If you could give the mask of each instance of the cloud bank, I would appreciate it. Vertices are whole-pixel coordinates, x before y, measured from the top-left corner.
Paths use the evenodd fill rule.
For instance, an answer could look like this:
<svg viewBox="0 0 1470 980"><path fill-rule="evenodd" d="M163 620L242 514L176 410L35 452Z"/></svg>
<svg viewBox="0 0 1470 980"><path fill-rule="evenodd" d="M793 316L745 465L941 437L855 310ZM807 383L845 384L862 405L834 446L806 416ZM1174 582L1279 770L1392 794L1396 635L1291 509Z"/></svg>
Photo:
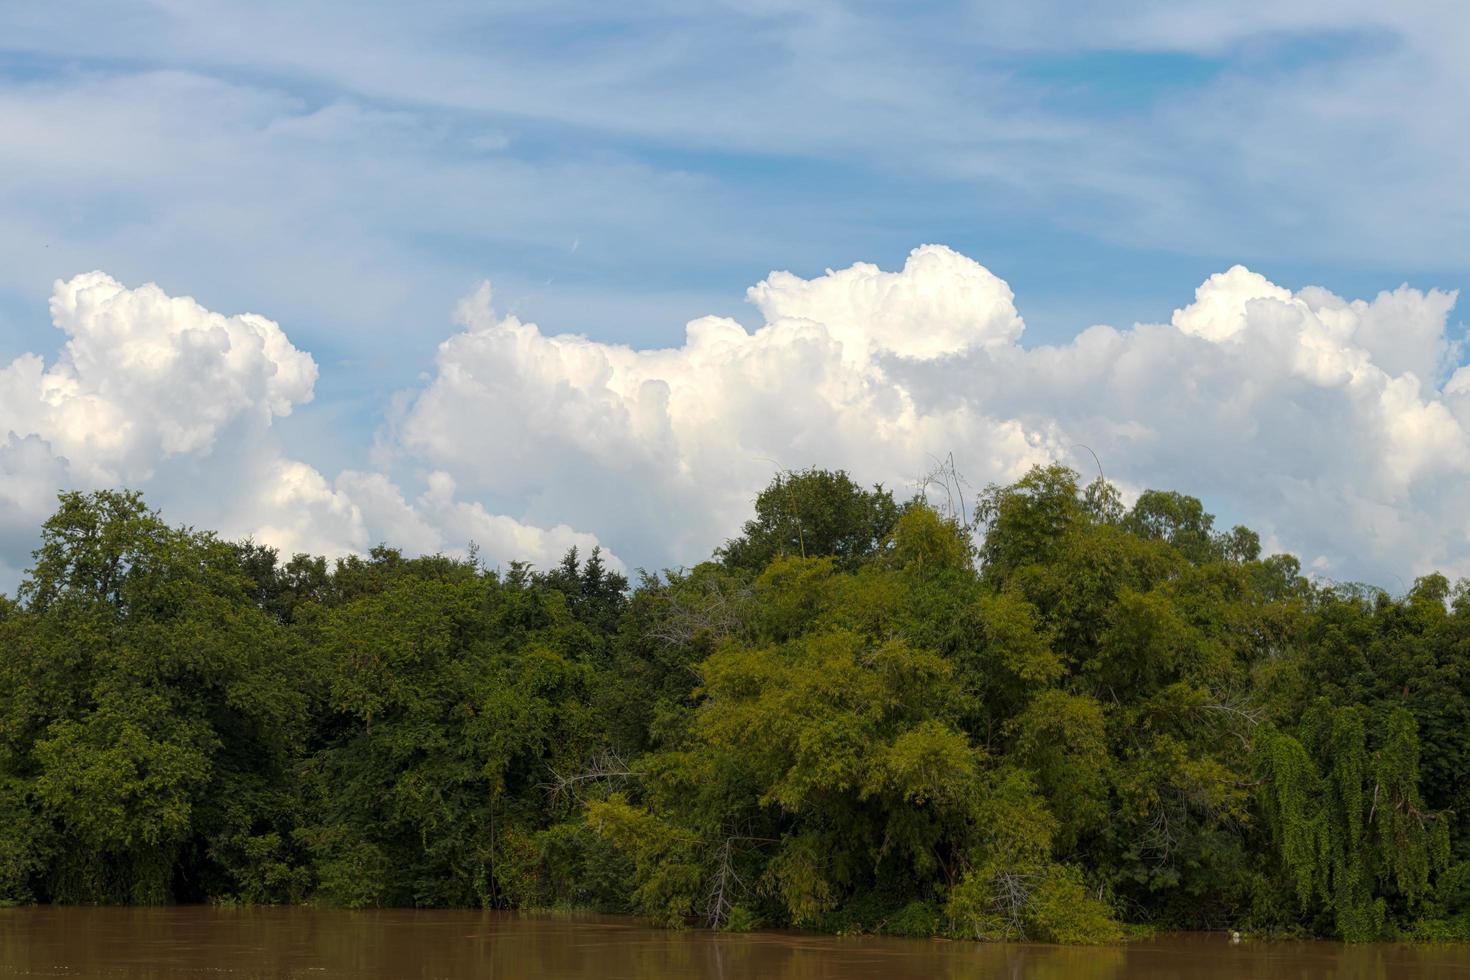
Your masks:
<svg viewBox="0 0 1470 980"><path fill-rule="evenodd" d="M1028 346L1012 289L984 266L941 245L917 247L897 272L862 263L809 279L777 271L746 293L762 320L754 331L720 316L690 321L681 347L642 349L553 334L496 310L488 283L462 301L428 378L385 410L370 468L327 475L281 451L272 431L311 396L318 368L274 322L256 315L224 316L146 285L132 291L98 272L55 284L52 320L68 339L52 366L29 354L0 371L0 537L12 568L58 487L129 483L163 495L167 516L257 537L284 550L361 551L382 539L415 551L461 550L472 539L492 563L525 558L543 566L571 545L608 547L626 563L652 567L698 561L735 529L775 467L830 466L903 491L950 451L973 484L1014 479L1032 465L1058 459L1090 472L1093 450L1125 493L1158 486L1198 494L1225 520L1246 522L1324 576L1374 579L1392 588L1429 568L1470 574L1470 506L1456 490L1470 467L1470 375L1449 325L1456 294L1404 288L1351 302L1314 286L1294 293L1239 265L1211 277L1165 323L1090 327L1064 346Z"/></svg>
<svg viewBox="0 0 1470 980"><path fill-rule="evenodd" d="M443 472L428 475L426 491L412 504L382 475L344 471L331 481L308 463L286 457L272 431L274 423L311 399L319 368L310 355L295 348L277 322L255 314L223 316L188 298L170 297L152 283L131 290L101 271L55 282L50 303L52 322L67 338L53 364L34 354L22 355L0 370L0 581L12 586L59 491L123 486L140 489L173 520L205 526L235 537L252 536L285 552L358 553L385 539L419 552L463 552L471 541L482 545L490 557L518 558L546 564L574 545L589 549L596 541L565 526L532 528L455 499L453 479Z"/></svg>

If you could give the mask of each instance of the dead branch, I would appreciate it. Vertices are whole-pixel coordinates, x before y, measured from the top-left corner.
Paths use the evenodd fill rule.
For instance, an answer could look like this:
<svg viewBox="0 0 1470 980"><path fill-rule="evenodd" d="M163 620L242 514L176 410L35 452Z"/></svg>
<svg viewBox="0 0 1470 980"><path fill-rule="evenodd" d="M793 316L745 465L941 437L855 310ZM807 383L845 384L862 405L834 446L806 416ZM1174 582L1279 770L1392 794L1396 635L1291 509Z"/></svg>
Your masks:
<svg viewBox="0 0 1470 980"><path fill-rule="evenodd" d="M671 598L666 616L645 633L645 637L671 646L688 644L703 634L717 640L744 633L746 626L745 611L753 597L753 593L747 586L727 593L718 583L708 582L698 603L691 603L676 595Z"/></svg>
<svg viewBox="0 0 1470 980"><path fill-rule="evenodd" d="M547 768L552 778L551 782L542 785L547 790L550 803L555 807L569 797L580 803L585 802L578 791L579 787L594 784L606 784L619 781L641 778L645 773L630 768L627 762L612 748L604 748L592 757L582 771L563 775L548 764Z"/></svg>

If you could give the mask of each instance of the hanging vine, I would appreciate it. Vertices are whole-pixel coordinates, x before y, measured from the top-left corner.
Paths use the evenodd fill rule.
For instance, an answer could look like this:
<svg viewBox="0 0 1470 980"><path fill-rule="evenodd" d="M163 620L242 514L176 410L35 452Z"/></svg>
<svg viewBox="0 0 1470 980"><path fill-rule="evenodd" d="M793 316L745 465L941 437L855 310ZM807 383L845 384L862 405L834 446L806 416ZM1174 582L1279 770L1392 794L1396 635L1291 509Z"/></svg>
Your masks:
<svg viewBox="0 0 1470 980"><path fill-rule="evenodd" d="M1335 707L1323 699L1306 711L1295 735L1269 729L1256 742L1257 765L1264 780L1261 805L1284 867L1305 912L1315 901L1332 914L1338 931L1347 940L1366 941L1381 936L1390 899L1412 908L1428 893L1431 874L1449 864L1448 822L1439 814L1426 810L1419 789L1419 743L1414 718L1401 706L1389 710L1376 750L1370 752L1366 709L1359 706Z"/></svg>

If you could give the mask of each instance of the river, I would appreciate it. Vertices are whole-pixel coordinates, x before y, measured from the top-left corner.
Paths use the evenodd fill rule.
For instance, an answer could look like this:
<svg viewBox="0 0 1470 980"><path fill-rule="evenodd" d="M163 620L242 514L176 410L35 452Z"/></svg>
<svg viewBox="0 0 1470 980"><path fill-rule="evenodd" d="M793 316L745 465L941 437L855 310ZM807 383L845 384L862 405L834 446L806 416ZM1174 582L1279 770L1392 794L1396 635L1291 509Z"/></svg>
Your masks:
<svg viewBox="0 0 1470 980"><path fill-rule="evenodd" d="M1345 945L1327 942L1231 942L1221 934L1173 935L1116 947L1057 947L772 933L738 935L652 929L630 919L459 911L346 911L299 908L0 908L0 977L185 978L363 978L367 980L476 977L563 980L733 980L740 977L767 980L990 978L1049 980L1237 980L1407 980L1470 977L1470 946Z"/></svg>

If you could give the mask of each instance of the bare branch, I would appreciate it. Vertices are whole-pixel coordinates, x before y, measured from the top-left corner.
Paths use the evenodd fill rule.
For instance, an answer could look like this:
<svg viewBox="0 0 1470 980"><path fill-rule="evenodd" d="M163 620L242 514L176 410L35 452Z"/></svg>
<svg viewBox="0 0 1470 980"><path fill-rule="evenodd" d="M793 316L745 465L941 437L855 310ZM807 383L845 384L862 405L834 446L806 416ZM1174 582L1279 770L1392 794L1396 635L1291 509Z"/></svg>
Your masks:
<svg viewBox="0 0 1470 980"><path fill-rule="evenodd" d="M698 603L691 603L676 595L671 598L667 614L644 637L672 646L689 643L701 635L708 635L716 639L744 633L746 628L745 610L753 599L753 593L747 586L728 592L720 588L719 583L709 582Z"/></svg>
<svg viewBox="0 0 1470 980"><path fill-rule="evenodd" d="M579 802L585 802L578 791L580 787L592 784L604 784L643 777L645 773L631 769L625 760L613 749L605 748L592 757L581 772L566 774L558 773L551 765L546 766L552 777L552 782L541 785L547 790L550 803L556 806L569 797Z"/></svg>

